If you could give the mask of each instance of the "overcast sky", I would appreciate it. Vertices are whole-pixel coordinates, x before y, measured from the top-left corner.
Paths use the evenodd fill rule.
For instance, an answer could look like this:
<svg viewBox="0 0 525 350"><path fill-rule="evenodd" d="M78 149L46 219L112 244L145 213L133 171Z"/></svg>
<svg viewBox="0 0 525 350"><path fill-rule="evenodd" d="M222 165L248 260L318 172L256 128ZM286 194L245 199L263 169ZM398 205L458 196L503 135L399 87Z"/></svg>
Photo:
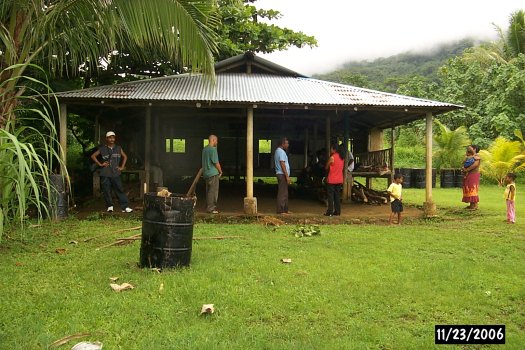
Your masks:
<svg viewBox="0 0 525 350"><path fill-rule="evenodd" d="M427 50L439 44L467 37L473 37L483 39L495 39L497 35L492 22L506 30L510 13L520 9L525 9L525 0L374 0L370 1L340 0L258 0L254 5L258 8L279 10L284 17L271 23L315 36L318 41L318 47L314 48L293 49L260 56L304 74L310 75L335 70L338 65L351 60L374 59L408 51L420 51Z"/></svg>

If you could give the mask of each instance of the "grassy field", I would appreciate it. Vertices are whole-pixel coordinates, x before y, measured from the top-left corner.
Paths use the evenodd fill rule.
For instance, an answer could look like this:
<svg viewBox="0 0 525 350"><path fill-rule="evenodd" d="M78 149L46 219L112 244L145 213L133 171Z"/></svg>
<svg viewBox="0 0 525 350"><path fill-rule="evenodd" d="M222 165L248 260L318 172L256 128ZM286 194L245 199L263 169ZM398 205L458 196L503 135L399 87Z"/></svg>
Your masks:
<svg viewBox="0 0 525 350"><path fill-rule="evenodd" d="M87 337L71 341L59 349L67 349L80 340L101 341L106 349L417 349L444 348L434 345L434 324L506 324L507 345L482 346L488 348L522 349L525 341L525 206L518 202L518 224L507 226L501 188L487 186L482 188L480 211L466 213L458 201L458 189L434 190L434 198L440 208L440 217L413 221L403 226L347 225L322 225L320 236L297 238L291 233L295 225L284 225L275 230L256 224L223 224L195 223L194 237L226 235L243 236L235 239L194 241L191 267L178 270L166 270L161 273L137 267L140 243L96 249L119 237L128 236L136 232L113 233L119 229L140 225L140 219L69 220L30 229L24 241L8 239L0 243L0 349L48 349L55 340L77 333L91 333ZM135 289L116 293L109 288L113 276L134 285ZM404 193L405 203L422 204L424 190L408 189ZM212 315L200 317L200 307L206 303L213 303L217 311ZM281 264L280 258L292 258L292 264ZM477 348L483 347L446 346L446 349ZM61 255L55 251L59 248L66 249Z"/></svg>

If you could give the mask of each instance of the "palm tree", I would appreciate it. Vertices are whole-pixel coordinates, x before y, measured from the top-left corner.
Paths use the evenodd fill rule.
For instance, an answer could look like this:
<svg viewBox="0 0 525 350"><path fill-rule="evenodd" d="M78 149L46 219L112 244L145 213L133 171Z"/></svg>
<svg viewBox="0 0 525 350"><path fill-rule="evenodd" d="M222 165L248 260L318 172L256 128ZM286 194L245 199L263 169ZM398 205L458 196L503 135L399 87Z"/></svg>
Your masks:
<svg viewBox="0 0 525 350"><path fill-rule="evenodd" d="M130 54L140 59L151 58L161 54L184 66L191 66L196 71L200 71L213 76L213 53L216 49L215 35L212 29L217 27L216 0L14 0L1 0L0 7L0 85L2 99L0 101L0 128L4 128L9 120L14 118L14 109L24 88L18 87L18 80L31 63L47 66L52 75L77 74L81 65L85 65L89 69L96 69L102 57L107 57L110 53L125 47ZM17 68L5 70L11 66Z"/></svg>
<svg viewBox="0 0 525 350"><path fill-rule="evenodd" d="M494 63L507 64L521 53L525 55L525 11L520 10L511 14L509 20L509 26L507 32L498 26L494 25L496 31L497 31L499 39L495 41L483 44L466 50L462 59L468 62L476 62L488 67Z"/></svg>
<svg viewBox="0 0 525 350"><path fill-rule="evenodd" d="M435 122L439 128L439 133L434 136L434 144L436 148L433 158L436 160L436 166L439 168L455 168L459 167L463 159L465 147L470 143L465 127L461 126L452 131L445 125L436 119Z"/></svg>
<svg viewBox="0 0 525 350"><path fill-rule="evenodd" d="M517 141L510 141L502 137L498 137L491 145L488 150L481 150L479 153L482 161L480 167L482 174L492 179L497 181L499 185L503 185L505 177L507 173L522 170L525 159L525 155L522 154L521 143Z"/></svg>
<svg viewBox="0 0 525 350"><path fill-rule="evenodd" d="M28 204L36 205L40 220L48 204L43 199L46 192L49 203L51 191L49 177L54 160L60 162L52 111L57 109L56 100L52 100L48 84L40 82L31 75L45 76L45 72L36 65L44 66L53 76L69 76L78 74L81 66L85 69L98 69L101 60L116 50L124 50L135 58L144 60L149 59L168 58L182 66L191 66L194 70L213 76L213 53L216 49L215 35L211 28L217 28L216 0L0 0L0 240L4 228L18 221L23 228ZM16 116L33 114L42 124L39 128L24 126Z"/></svg>
<svg viewBox="0 0 525 350"><path fill-rule="evenodd" d="M513 57L515 57L519 54L525 54L525 11L520 10L511 14L509 22L509 26L507 35L506 40L507 46L509 50L509 54Z"/></svg>

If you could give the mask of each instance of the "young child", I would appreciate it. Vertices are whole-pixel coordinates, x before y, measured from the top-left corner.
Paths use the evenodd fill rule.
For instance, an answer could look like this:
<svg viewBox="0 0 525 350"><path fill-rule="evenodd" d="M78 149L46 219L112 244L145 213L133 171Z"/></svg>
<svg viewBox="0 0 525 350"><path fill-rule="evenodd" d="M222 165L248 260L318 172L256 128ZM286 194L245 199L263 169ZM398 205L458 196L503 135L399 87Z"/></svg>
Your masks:
<svg viewBox="0 0 525 350"><path fill-rule="evenodd" d="M508 173L505 178L505 182L507 185L505 191L505 196L507 208L507 223L514 224L515 222L515 205L516 187L515 183L516 175L513 173Z"/></svg>
<svg viewBox="0 0 525 350"><path fill-rule="evenodd" d="M467 150L463 164L463 169L465 169L469 167L474 164L475 160L475 156L474 151L473 149L469 147ZM465 177L467 172L465 170Z"/></svg>
<svg viewBox="0 0 525 350"><path fill-rule="evenodd" d="M389 220L389 224L393 224L393 218L397 212L397 224L400 225L401 223L401 213L403 212L402 195L402 189L403 175L399 174L394 174L394 180L388 188L387 191L390 197L391 207L391 212Z"/></svg>

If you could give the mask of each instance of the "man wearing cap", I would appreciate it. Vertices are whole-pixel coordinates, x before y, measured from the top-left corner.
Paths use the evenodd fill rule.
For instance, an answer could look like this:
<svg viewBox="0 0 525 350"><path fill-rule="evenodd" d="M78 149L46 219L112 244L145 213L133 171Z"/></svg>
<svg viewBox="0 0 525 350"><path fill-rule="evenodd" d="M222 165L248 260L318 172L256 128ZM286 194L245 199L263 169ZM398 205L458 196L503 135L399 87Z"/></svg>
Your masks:
<svg viewBox="0 0 525 350"><path fill-rule="evenodd" d="M101 187L102 187L104 199L107 207L107 212L113 212L113 203L111 191L113 187L121 204L122 212L129 213L133 211L129 206L129 201L123 190L120 174L125 167L127 160L127 156L120 146L115 144L115 133L109 130L106 134L106 144L99 147L100 148L91 155L91 159L100 167L99 171ZM100 155L102 159L102 163L97 159Z"/></svg>

